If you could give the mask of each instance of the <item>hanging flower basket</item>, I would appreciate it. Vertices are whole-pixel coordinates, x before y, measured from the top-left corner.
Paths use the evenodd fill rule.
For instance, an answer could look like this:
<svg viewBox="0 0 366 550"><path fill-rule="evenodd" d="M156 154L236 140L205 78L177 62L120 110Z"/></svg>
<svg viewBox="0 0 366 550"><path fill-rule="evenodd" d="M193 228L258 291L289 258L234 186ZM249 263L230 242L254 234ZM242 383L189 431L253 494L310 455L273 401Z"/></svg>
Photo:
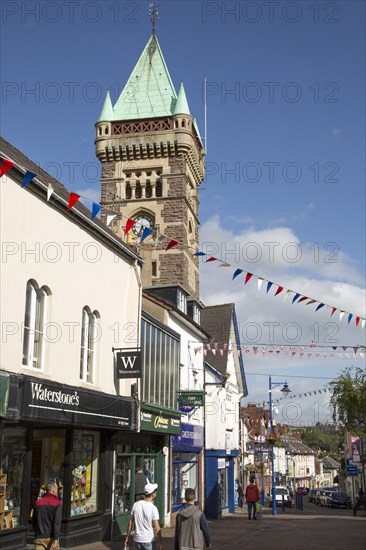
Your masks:
<svg viewBox="0 0 366 550"><path fill-rule="evenodd" d="M281 442L280 441L275 435L271 434L267 436L266 437L266 442L268 445L275 446L280 446Z"/></svg>

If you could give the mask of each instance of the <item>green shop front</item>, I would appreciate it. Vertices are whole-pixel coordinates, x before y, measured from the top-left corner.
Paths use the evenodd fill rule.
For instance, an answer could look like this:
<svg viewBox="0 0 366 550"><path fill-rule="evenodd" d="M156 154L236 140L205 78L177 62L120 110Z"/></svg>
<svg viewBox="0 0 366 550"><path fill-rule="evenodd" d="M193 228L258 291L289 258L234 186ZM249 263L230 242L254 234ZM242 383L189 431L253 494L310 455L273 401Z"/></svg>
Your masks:
<svg viewBox="0 0 366 550"><path fill-rule="evenodd" d="M169 459L170 436L180 434L180 415L177 411L161 409L149 404L143 404L141 412L141 422L140 433L130 435L127 445L126 438L120 435L116 435L115 440L114 506L113 538L117 538L126 532L131 510L136 498L136 477L142 473L146 482L158 483L157 497L154 502L159 511L160 522L163 527L170 504Z"/></svg>
<svg viewBox="0 0 366 550"><path fill-rule="evenodd" d="M162 526L167 525L171 503L170 470L170 437L180 433L180 414L178 410L177 393L179 383L180 335L146 312L142 312L141 328L142 374L139 391L141 401L139 433L129 434L128 440L121 434L116 434L114 441L115 456L114 467L114 500L113 537L117 538L126 532L132 506L136 498L135 488L137 476L144 475L144 481L159 484L155 503L159 511L160 522Z"/></svg>

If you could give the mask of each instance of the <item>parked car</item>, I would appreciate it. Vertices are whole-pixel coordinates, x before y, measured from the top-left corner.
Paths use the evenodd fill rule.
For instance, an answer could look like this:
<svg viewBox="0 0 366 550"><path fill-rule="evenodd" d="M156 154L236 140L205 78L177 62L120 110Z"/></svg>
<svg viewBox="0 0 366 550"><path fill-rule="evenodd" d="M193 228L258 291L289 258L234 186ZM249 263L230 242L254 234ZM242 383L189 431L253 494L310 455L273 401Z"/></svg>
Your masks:
<svg viewBox="0 0 366 550"><path fill-rule="evenodd" d="M350 497L349 497L344 493L332 491L328 496L327 494L327 505L332 508L337 507L343 507L351 509L352 507L352 503Z"/></svg>
<svg viewBox="0 0 366 550"><path fill-rule="evenodd" d="M296 494L299 495L304 495L308 494L309 490L307 487L298 487L296 490Z"/></svg>
<svg viewBox="0 0 366 550"><path fill-rule="evenodd" d="M332 491L328 490L323 490L321 495L320 496L320 505L324 507L327 507L328 505L329 499L332 493Z"/></svg>
<svg viewBox="0 0 366 550"><path fill-rule="evenodd" d="M311 489L308 494L308 498L309 502L315 503L315 499L318 489Z"/></svg>
<svg viewBox="0 0 366 550"><path fill-rule="evenodd" d="M318 489L314 498L314 501L316 505L320 505L321 503L321 498L323 497L326 490L324 489Z"/></svg>
<svg viewBox="0 0 366 550"><path fill-rule="evenodd" d="M291 507L291 500L290 493L288 488L284 486L276 486L276 506L278 507L282 507L282 503L284 499L284 505L287 507ZM271 494L269 501L269 507L272 507L273 503L272 500L272 496Z"/></svg>

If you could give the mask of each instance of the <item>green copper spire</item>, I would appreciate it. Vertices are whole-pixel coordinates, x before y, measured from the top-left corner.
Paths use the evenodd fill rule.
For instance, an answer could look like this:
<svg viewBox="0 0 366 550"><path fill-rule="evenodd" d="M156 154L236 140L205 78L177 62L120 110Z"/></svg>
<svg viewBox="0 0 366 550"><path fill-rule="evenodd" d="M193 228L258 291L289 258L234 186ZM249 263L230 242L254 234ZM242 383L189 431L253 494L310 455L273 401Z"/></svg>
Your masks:
<svg viewBox="0 0 366 550"><path fill-rule="evenodd" d="M110 95L109 90L107 90L106 98L105 99L102 110L97 122L106 121L111 121L114 119L114 115L113 108Z"/></svg>
<svg viewBox="0 0 366 550"><path fill-rule="evenodd" d="M187 114L190 115L190 112L185 92L183 82L181 82L181 83L176 103L174 108L173 115L183 114Z"/></svg>
<svg viewBox="0 0 366 550"><path fill-rule="evenodd" d="M168 116L172 116L172 112L176 102L177 96L155 33L153 33L140 57L127 82L114 108L113 120L123 120L142 119Z"/></svg>

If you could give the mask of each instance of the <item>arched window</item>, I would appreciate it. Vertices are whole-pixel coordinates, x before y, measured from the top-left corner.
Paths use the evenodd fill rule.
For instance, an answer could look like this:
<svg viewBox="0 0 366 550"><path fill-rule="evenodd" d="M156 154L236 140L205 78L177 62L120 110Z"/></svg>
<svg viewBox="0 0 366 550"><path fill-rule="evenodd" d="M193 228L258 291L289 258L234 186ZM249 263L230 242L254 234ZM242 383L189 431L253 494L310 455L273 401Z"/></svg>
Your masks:
<svg viewBox="0 0 366 550"><path fill-rule="evenodd" d="M100 126L98 129L98 135L101 136L102 134L102 129Z"/></svg>
<svg viewBox="0 0 366 550"><path fill-rule="evenodd" d="M93 383L94 381L95 364L96 354L96 345L98 338L97 321L100 317L97 311L92 312L88 306L85 306L82 311L81 349L80 368L80 380L84 382Z"/></svg>
<svg viewBox="0 0 366 550"><path fill-rule="evenodd" d="M135 193L135 197L136 199L140 199L142 196L142 189L141 184L139 180L137 180L136 183Z"/></svg>
<svg viewBox="0 0 366 550"><path fill-rule="evenodd" d="M152 196L152 188L150 180L146 180L145 195L146 198L151 198Z"/></svg>
<svg viewBox="0 0 366 550"><path fill-rule="evenodd" d="M126 184L125 195L127 200L130 199L131 199L132 193L131 187L129 182L126 182Z"/></svg>
<svg viewBox="0 0 366 550"><path fill-rule="evenodd" d="M186 123L184 119L183 119L181 123L182 127L185 128L186 127Z"/></svg>
<svg viewBox="0 0 366 550"><path fill-rule="evenodd" d="M192 234L193 233L193 229L192 222L193 221L189 220L188 228L189 234Z"/></svg>
<svg viewBox="0 0 366 550"><path fill-rule="evenodd" d="M31 368L41 369L44 349L44 334L43 332L46 321L47 311L47 299L50 294L50 290L46 287L39 288L38 284L33 280L28 280L26 288L26 300L24 326L23 355L22 365Z"/></svg>
<svg viewBox="0 0 366 550"><path fill-rule="evenodd" d="M109 134L109 130L108 127L105 127L104 133L106 134L104 135L108 135Z"/></svg>
<svg viewBox="0 0 366 550"><path fill-rule="evenodd" d="M162 184L161 179L160 179L156 181L156 197L162 197Z"/></svg>

